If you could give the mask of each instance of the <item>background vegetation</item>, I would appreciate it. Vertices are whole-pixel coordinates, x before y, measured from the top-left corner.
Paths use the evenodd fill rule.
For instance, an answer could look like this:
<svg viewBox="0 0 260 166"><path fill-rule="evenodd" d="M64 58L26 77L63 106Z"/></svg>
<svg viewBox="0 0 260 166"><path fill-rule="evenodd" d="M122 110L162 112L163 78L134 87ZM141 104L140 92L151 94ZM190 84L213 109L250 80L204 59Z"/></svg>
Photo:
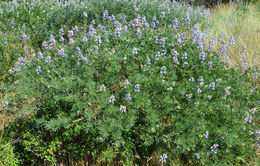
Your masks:
<svg viewBox="0 0 260 166"><path fill-rule="evenodd" d="M239 49L244 45L247 47L247 56L249 66L256 68L259 72L260 62L260 33L260 11L259 7L260 1L248 4L247 6L241 4L233 3L226 5L222 5L218 7L211 9L211 17L212 25L211 29L214 34L220 35L222 33L224 34L227 41L229 36L233 36L237 41L238 47L230 52L230 57L234 65L240 63Z"/></svg>

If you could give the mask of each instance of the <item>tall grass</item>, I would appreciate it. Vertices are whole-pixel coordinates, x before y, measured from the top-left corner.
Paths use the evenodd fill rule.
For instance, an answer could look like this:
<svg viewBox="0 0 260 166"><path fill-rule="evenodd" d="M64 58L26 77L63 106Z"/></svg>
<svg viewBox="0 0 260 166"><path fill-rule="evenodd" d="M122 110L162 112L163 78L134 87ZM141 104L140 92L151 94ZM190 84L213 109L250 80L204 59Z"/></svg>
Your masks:
<svg viewBox="0 0 260 166"><path fill-rule="evenodd" d="M212 21L211 31L216 35L223 33L225 34L226 40L228 40L228 37L233 36L236 40L237 47L231 50L229 55L232 64L234 65L240 63L240 56L239 52L244 44L247 48L247 54L246 56L248 60L249 66L260 70L260 12L259 8L260 0L258 3L252 4L252 3L245 5L232 3L224 5L211 9L211 23Z"/></svg>

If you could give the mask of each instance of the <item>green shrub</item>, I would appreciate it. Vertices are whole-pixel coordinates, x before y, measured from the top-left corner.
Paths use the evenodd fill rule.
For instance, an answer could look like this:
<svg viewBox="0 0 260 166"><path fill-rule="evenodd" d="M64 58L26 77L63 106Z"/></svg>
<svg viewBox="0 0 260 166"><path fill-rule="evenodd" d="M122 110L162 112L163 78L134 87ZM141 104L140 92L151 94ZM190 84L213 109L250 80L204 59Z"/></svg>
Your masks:
<svg viewBox="0 0 260 166"><path fill-rule="evenodd" d="M72 3L67 2L51 12L50 13L45 23L41 25L40 24L36 26L36 29L33 35L33 41L37 42L37 46L41 46L42 42L48 39L49 35L52 34L57 37L60 29L67 30L71 29L75 27L85 25L85 27L91 24L94 19L95 21L95 26L100 24L103 25L104 23L104 11L107 10L111 17L120 20L127 16L128 20L132 20L138 15L146 15L147 20L151 21L154 16L160 17L161 12L169 12L166 22L171 23L174 18L177 18L180 22L184 22L184 15L189 10L191 25L197 24L195 23L200 22L203 28L208 25L208 16L206 11L204 15L198 7L196 10L188 6L179 3L173 4L167 3L163 3L160 1L145 2L141 1L137 1L135 3L128 1L121 1L107 0L93 1L89 1L84 1L81 3L76 2ZM84 11L87 17L84 17Z"/></svg>
<svg viewBox="0 0 260 166"><path fill-rule="evenodd" d="M0 71L0 80L7 80L8 76L8 71L17 60L19 50L23 50L24 45L20 42L22 35L26 35L28 37L27 42L27 47L30 42L29 51L41 48L43 41L48 40L50 33L57 37L61 28L68 30L78 26L79 27L86 28L94 19L96 22L95 26L100 24L103 25L103 11L106 10L113 16L119 20L126 16L130 21L138 15L147 15L147 20L152 20L153 16L160 17L161 11L170 12L167 22L171 23L173 18L178 18L180 22L183 22L184 15L186 11L190 12L191 25L193 25L197 22L201 22L202 26L207 26L208 16L201 13L199 9L194 10L190 7L180 4L176 4L172 6L168 3L165 4L160 2L149 2L137 1L136 4L129 1L115 1L111 0L105 1L104 0L98 1L75 1L77 0L63 4L62 2L54 1L20 1L9 3L11 2L0 2L1 7L0 8L0 37L1 35L0 44L0 62L1 66ZM86 12L88 18L84 18L83 12ZM21 54L22 58L27 55ZM134 10L138 8L138 13Z"/></svg>
<svg viewBox="0 0 260 166"><path fill-rule="evenodd" d="M0 145L0 166L14 166L18 165L18 160L15 155L14 152L14 147L8 143L5 143L5 144L1 142Z"/></svg>
<svg viewBox="0 0 260 166"><path fill-rule="evenodd" d="M58 37L50 36L49 42L45 42L41 50L24 58L21 56L11 72L15 79L11 80L2 87L6 93L15 92L15 96L6 96L3 102L2 112L19 115L21 119L17 121L9 128L11 138L21 140L14 145L24 165L34 165L42 163L58 163L65 158L69 160L86 157L91 165L104 162L116 165L143 165L148 164L148 159L156 152L162 155L156 159L169 165L177 163L195 165L230 165L247 164L255 159L259 131L256 127L259 121L259 101L260 95L257 75L248 68L244 59L241 69L228 67L227 45L232 47L233 41L225 45L223 41L219 41L223 46L219 53L211 51L216 40L207 41L207 33L202 32L198 24L192 23L185 13L178 24L166 21L174 19L170 14L160 13L155 20L145 19L144 15L134 14L134 19L120 22L119 18L113 19L108 12L103 25L90 25L86 28L82 24L78 29L66 30ZM63 42L59 41L60 37L67 37Z"/></svg>
<svg viewBox="0 0 260 166"><path fill-rule="evenodd" d="M43 2L37 1L17 1L9 2L1 1L0 4L0 67L0 81L7 80L8 78L8 70L12 68L13 64L17 61L18 56L24 48L24 46L28 46L31 49L33 49L31 45L37 45L31 40L31 36L34 36L34 32L37 25L42 25L45 21L47 17L47 12L51 10L51 5L54 4L47 1ZM21 42L24 34L28 37L27 41L27 45Z"/></svg>

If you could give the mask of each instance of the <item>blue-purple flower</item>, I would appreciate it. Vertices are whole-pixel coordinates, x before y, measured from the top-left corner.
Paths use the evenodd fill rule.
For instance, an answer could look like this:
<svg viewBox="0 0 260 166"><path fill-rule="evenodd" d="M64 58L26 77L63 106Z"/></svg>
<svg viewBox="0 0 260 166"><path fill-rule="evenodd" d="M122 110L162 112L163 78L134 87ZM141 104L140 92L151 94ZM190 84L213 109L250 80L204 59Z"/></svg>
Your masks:
<svg viewBox="0 0 260 166"><path fill-rule="evenodd" d="M211 82L208 87L208 89L212 88L210 89L215 90L215 84L216 86L215 82Z"/></svg>
<svg viewBox="0 0 260 166"><path fill-rule="evenodd" d="M158 38L159 37L155 36L155 41L156 45L158 42Z"/></svg>
<svg viewBox="0 0 260 166"><path fill-rule="evenodd" d="M161 67L160 75L161 74L166 74L166 70L167 70L165 66Z"/></svg>
<svg viewBox="0 0 260 166"><path fill-rule="evenodd" d="M256 108L253 108L248 111L250 112L248 113L255 114Z"/></svg>
<svg viewBox="0 0 260 166"><path fill-rule="evenodd" d="M118 109L122 112L126 112L126 106L120 105L120 109Z"/></svg>
<svg viewBox="0 0 260 166"><path fill-rule="evenodd" d="M198 160L200 159L200 155L198 154L196 154L197 161Z"/></svg>
<svg viewBox="0 0 260 166"><path fill-rule="evenodd" d="M246 51L246 49L247 49L245 45L244 46L243 44L242 49L240 52L241 55L245 55Z"/></svg>
<svg viewBox="0 0 260 166"><path fill-rule="evenodd" d="M173 91L173 89L174 88L170 87L165 90L169 91Z"/></svg>
<svg viewBox="0 0 260 166"><path fill-rule="evenodd" d="M230 95L230 90L229 92L230 87L226 87L228 88L224 88L225 93L224 97L226 97Z"/></svg>
<svg viewBox="0 0 260 166"><path fill-rule="evenodd" d="M91 24L89 27L88 34L91 36L97 35L95 34L97 33L96 28L95 30Z"/></svg>
<svg viewBox="0 0 260 166"><path fill-rule="evenodd" d="M251 76L252 79L254 79L258 78L258 73L253 73Z"/></svg>
<svg viewBox="0 0 260 166"><path fill-rule="evenodd" d="M204 62L206 55L203 51L199 54L199 60L202 62Z"/></svg>
<svg viewBox="0 0 260 166"><path fill-rule="evenodd" d="M174 63L179 64L178 57L179 53L174 49L172 49L171 52L172 56L173 54L173 59Z"/></svg>
<svg viewBox="0 0 260 166"><path fill-rule="evenodd" d="M109 14L107 10L105 10L103 14L103 20L106 20L108 18Z"/></svg>
<svg viewBox="0 0 260 166"><path fill-rule="evenodd" d="M152 21L156 22L157 20L155 15L152 20Z"/></svg>
<svg viewBox="0 0 260 166"><path fill-rule="evenodd" d="M39 75L42 71L40 66L37 66L36 71L37 75Z"/></svg>
<svg viewBox="0 0 260 166"><path fill-rule="evenodd" d="M172 31L177 30L179 26L179 23L177 18L176 17L173 21L172 28L174 28L170 30Z"/></svg>
<svg viewBox="0 0 260 166"><path fill-rule="evenodd" d="M207 130L205 134L203 134L203 138L204 137L207 139L209 135L209 132Z"/></svg>
<svg viewBox="0 0 260 166"><path fill-rule="evenodd" d="M80 60L86 63L87 65L88 63L88 59L82 55Z"/></svg>
<svg viewBox="0 0 260 166"><path fill-rule="evenodd" d="M47 63L51 63L51 56L47 56L45 59L46 64Z"/></svg>
<svg viewBox="0 0 260 166"><path fill-rule="evenodd" d="M140 40L142 36L142 33L139 27L136 31L136 35L137 35Z"/></svg>
<svg viewBox="0 0 260 166"><path fill-rule="evenodd" d="M30 38L25 34L23 34L22 37L23 40L26 44L26 41Z"/></svg>
<svg viewBox="0 0 260 166"><path fill-rule="evenodd" d="M64 36L64 30L61 28L59 31L59 35L61 43L62 42L66 41L65 40L63 36Z"/></svg>
<svg viewBox="0 0 260 166"><path fill-rule="evenodd" d="M101 91L105 92L106 91L106 87L103 83L101 86L100 84L100 90L98 91L103 92Z"/></svg>
<svg viewBox="0 0 260 166"><path fill-rule="evenodd" d="M123 33L123 29L122 29L121 25L120 25L116 27L115 30L115 38L120 38L122 33Z"/></svg>
<svg viewBox="0 0 260 166"><path fill-rule="evenodd" d="M186 94L186 97L190 99L192 96L191 92L190 94Z"/></svg>
<svg viewBox="0 0 260 166"><path fill-rule="evenodd" d="M140 92L140 85L138 84L136 84L134 88L134 92Z"/></svg>
<svg viewBox="0 0 260 166"><path fill-rule="evenodd" d="M88 16L86 12L84 10L83 15L83 17L88 18Z"/></svg>
<svg viewBox="0 0 260 166"><path fill-rule="evenodd" d="M212 67L213 62L208 62L209 72L210 73L211 73Z"/></svg>
<svg viewBox="0 0 260 166"><path fill-rule="evenodd" d="M26 58L21 57L20 53L18 56L19 56L19 57L16 64L21 66L25 66L28 61Z"/></svg>
<svg viewBox="0 0 260 166"><path fill-rule="evenodd" d="M216 155L217 151L217 147L220 146L218 144L214 144L214 145L209 148L211 148L211 152L215 153Z"/></svg>
<svg viewBox="0 0 260 166"><path fill-rule="evenodd" d="M66 57L67 55L66 56L65 51L62 47L57 53L59 55L63 57Z"/></svg>
<svg viewBox="0 0 260 166"><path fill-rule="evenodd" d="M188 62L184 62L183 64L183 68L184 67L188 65Z"/></svg>
<svg viewBox="0 0 260 166"><path fill-rule="evenodd" d="M68 35L68 39L69 38L73 37L74 34L72 30L69 30L68 33L67 37Z"/></svg>
<svg viewBox="0 0 260 166"><path fill-rule="evenodd" d="M186 52L185 52L182 57L182 59L188 59L188 56Z"/></svg>
<svg viewBox="0 0 260 166"><path fill-rule="evenodd" d="M158 162L162 163L166 163L166 158L167 160L168 156L166 153L163 153L160 157L159 161Z"/></svg>
<svg viewBox="0 0 260 166"><path fill-rule="evenodd" d="M217 84L218 83L219 83L223 80L221 79L217 79L215 80Z"/></svg>
<svg viewBox="0 0 260 166"><path fill-rule="evenodd" d="M197 93L202 93L202 90L199 88L197 88Z"/></svg>
<svg viewBox="0 0 260 166"><path fill-rule="evenodd" d="M127 100L131 100L132 98L130 93L127 93L125 97L126 102Z"/></svg>
<svg viewBox="0 0 260 166"><path fill-rule="evenodd" d="M165 42L166 38L161 38L160 43L159 41L159 46L163 47L164 49L165 45Z"/></svg>
<svg viewBox="0 0 260 166"><path fill-rule="evenodd" d="M42 46L44 49L48 49L49 47L47 42L45 41L43 41Z"/></svg>
<svg viewBox="0 0 260 166"><path fill-rule="evenodd" d="M127 80L129 79L125 80L123 84L124 88L128 88L126 87L131 83Z"/></svg>
<svg viewBox="0 0 260 166"><path fill-rule="evenodd" d="M248 67L248 63L246 57L245 56L241 56L240 61L241 59L241 65L240 69L244 69L242 70L246 71Z"/></svg>
<svg viewBox="0 0 260 166"><path fill-rule="evenodd" d="M198 80L200 83L198 84L202 87L204 84L204 80L202 76L201 77L200 76Z"/></svg>
<svg viewBox="0 0 260 166"><path fill-rule="evenodd" d="M151 25L152 28L156 28L156 23L154 22L152 22Z"/></svg>
<svg viewBox="0 0 260 166"><path fill-rule="evenodd" d="M85 36L82 40L82 41L84 44L88 42L88 38Z"/></svg>
<svg viewBox="0 0 260 166"><path fill-rule="evenodd" d="M194 82L194 78L192 77L187 80L190 82Z"/></svg>
<svg viewBox="0 0 260 166"><path fill-rule="evenodd" d="M4 106L2 106L5 111L8 107L8 101L7 101L2 105Z"/></svg>
<svg viewBox="0 0 260 166"><path fill-rule="evenodd" d="M252 115L247 115L244 120L247 122L252 123L253 118Z"/></svg>
<svg viewBox="0 0 260 166"><path fill-rule="evenodd" d="M113 96L112 94L109 98L108 103L110 103L114 104L116 99L115 98L114 94Z"/></svg>
<svg viewBox="0 0 260 166"><path fill-rule="evenodd" d="M134 12L138 12L139 9L135 6L137 5L134 5L133 10L134 8Z"/></svg>
<svg viewBox="0 0 260 166"><path fill-rule="evenodd" d="M160 17L163 18L167 15L166 14L163 10L163 13L162 11Z"/></svg>
<svg viewBox="0 0 260 166"><path fill-rule="evenodd" d="M138 53L137 48L134 47L132 50L132 55L134 55Z"/></svg>
<svg viewBox="0 0 260 166"><path fill-rule="evenodd" d="M230 36L229 39L229 46L231 46L235 47L236 43L236 42L233 36Z"/></svg>
<svg viewBox="0 0 260 166"><path fill-rule="evenodd" d="M56 43L55 37L51 34L49 38L49 42L52 43Z"/></svg>
<svg viewBox="0 0 260 166"><path fill-rule="evenodd" d="M73 34L76 35L79 30L77 26L76 26L71 30L73 30Z"/></svg>

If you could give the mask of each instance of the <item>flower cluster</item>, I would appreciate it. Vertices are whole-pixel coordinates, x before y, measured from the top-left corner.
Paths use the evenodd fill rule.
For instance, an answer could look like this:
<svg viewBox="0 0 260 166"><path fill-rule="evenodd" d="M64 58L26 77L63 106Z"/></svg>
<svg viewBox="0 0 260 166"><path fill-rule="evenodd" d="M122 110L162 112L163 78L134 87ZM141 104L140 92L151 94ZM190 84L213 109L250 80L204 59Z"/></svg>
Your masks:
<svg viewBox="0 0 260 166"><path fill-rule="evenodd" d="M212 152L216 154L217 152L217 147L220 145L217 144L215 144L209 148L211 149L210 154Z"/></svg>
<svg viewBox="0 0 260 166"><path fill-rule="evenodd" d="M7 110L8 106L8 101L7 101L2 105L4 106L2 106L4 110Z"/></svg>
<svg viewBox="0 0 260 166"><path fill-rule="evenodd" d="M167 160L168 156L166 153L163 153L160 157L160 158L158 162L161 163L166 163L166 158Z"/></svg>
<svg viewBox="0 0 260 166"><path fill-rule="evenodd" d="M122 112L126 112L126 106L120 105L120 109L118 109Z"/></svg>
<svg viewBox="0 0 260 166"><path fill-rule="evenodd" d="M244 116L244 118L245 122L252 123L254 114L255 114L256 109L254 108L251 109L247 112L246 113Z"/></svg>
<svg viewBox="0 0 260 166"><path fill-rule="evenodd" d="M111 95L109 98L108 103L110 103L114 104L116 100L114 95Z"/></svg>
<svg viewBox="0 0 260 166"><path fill-rule="evenodd" d="M103 92L101 91L105 92L106 91L106 87L103 83L101 86L100 84L100 90L98 91Z"/></svg>

